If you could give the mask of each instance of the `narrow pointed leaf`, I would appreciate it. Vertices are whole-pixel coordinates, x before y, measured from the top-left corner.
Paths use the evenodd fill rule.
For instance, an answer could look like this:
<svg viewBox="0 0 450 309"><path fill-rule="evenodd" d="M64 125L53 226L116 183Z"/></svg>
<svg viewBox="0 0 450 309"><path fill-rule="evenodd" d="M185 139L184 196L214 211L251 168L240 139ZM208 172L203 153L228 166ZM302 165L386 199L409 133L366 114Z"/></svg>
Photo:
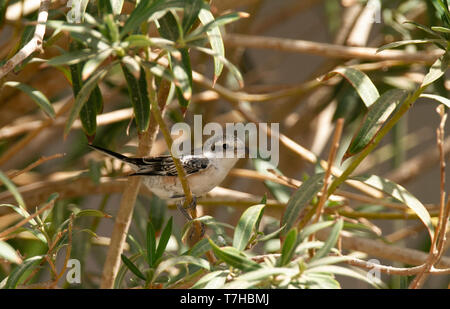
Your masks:
<svg viewBox="0 0 450 309"><path fill-rule="evenodd" d="M225 58L225 50L223 41L221 33L219 28L220 27L216 26L207 31L207 35L211 46L211 49L215 51L219 55ZM214 17L210 11L209 6L205 4L203 8L201 9L199 14L199 18L202 24L205 25L214 21ZM214 82L219 77L223 69L223 63L217 58L219 57L214 57Z"/></svg>
<svg viewBox="0 0 450 309"><path fill-rule="evenodd" d="M153 278L153 280L157 279L158 276L163 272L169 268L176 265L183 264L189 264L198 266L207 270L210 270L210 267L209 262L201 258L190 256L180 256L176 257L170 258L160 263L156 269Z"/></svg>
<svg viewBox="0 0 450 309"><path fill-rule="evenodd" d="M391 49L407 45L416 44L425 44L432 43L439 44L439 46L445 46L446 44L447 43L443 40L435 39L425 39L421 40L406 40L393 42L388 44L384 45L377 49L377 53L382 51L384 50Z"/></svg>
<svg viewBox="0 0 450 309"><path fill-rule="evenodd" d="M23 261L23 263L18 266L9 274L8 278L4 287L6 289L13 289L17 287L22 281L24 278L25 273L35 268L42 260L44 256L34 256Z"/></svg>
<svg viewBox="0 0 450 309"><path fill-rule="evenodd" d="M202 8L203 4L203 0L185 0L184 11L183 19L182 22L182 26L184 33L187 33L193 25L197 19L201 8Z"/></svg>
<svg viewBox="0 0 450 309"><path fill-rule="evenodd" d="M298 217L302 209L310 203L310 202L316 195L323 186L324 173L314 175L307 179L291 197L288 202L280 224L281 226L286 225L284 231L289 231L294 224Z"/></svg>
<svg viewBox="0 0 450 309"><path fill-rule="evenodd" d="M21 264L22 260L13 247L6 242L0 240L0 260L3 259L16 264Z"/></svg>
<svg viewBox="0 0 450 309"><path fill-rule="evenodd" d="M48 66L49 65L55 66L68 65L73 65L78 63L83 62L91 58L95 57L96 53L94 51L87 49L79 49L81 50L76 50L65 53L59 56L54 57L47 61Z"/></svg>
<svg viewBox="0 0 450 309"><path fill-rule="evenodd" d="M65 126L64 134L66 137L79 114L82 108L89 98L92 92L98 84L107 74L109 69L111 68L112 64L108 65L108 66L101 69L94 74L83 86L80 90L76 97Z"/></svg>
<svg viewBox="0 0 450 309"><path fill-rule="evenodd" d="M47 98L43 93L28 85L19 82L13 81L9 81L4 83L5 86L8 86L13 87L22 91L28 95L46 114L52 118L56 117L55 116L55 111L49 100Z"/></svg>
<svg viewBox="0 0 450 309"><path fill-rule="evenodd" d="M0 171L0 181L5 185L7 189L13 196L19 205L25 212L27 214L26 210L27 208L23 199L20 193L17 188L14 184L4 173Z"/></svg>
<svg viewBox="0 0 450 309"><path fill-rule="evenodd" d="M239 251L233 247L224 247L220 248L211 240L209 240L214 253L218 258L222 260L227 264L231 266L245 271L249 271L258 269L262 267L257 263L248 258L244 253Z"/></svg>
<svg viewBox="0 0 450 309"><path fill-rule="evenodd" d="M151 221L149 221L147 225L146 245L147 253L147 259L150 266L153 267L156 261L156 233L154 229L153 225Z"/></svg>
<svg viewBox="0 0 450 309"><path fill-rule="evenodd" d="M278 261L278 266L284 266L289 263L292 258L293 254L294 254L297 243L297 230L294 228L289 231L286 236L284 240L281 252L281 256L279 260Z"/></svg>
<svg viewBox="0 0 450 309"><path fill-rule="evenodd" d="M128 86L130 97L134 112L137 126L140 132L146 131L149 125L150 117L150 103L147 90L147 86L146 77L144 72L141 68L140 76L138 80L130 71L125 64L121 63L121 66Z"/></svg>
<svg viewBox="0 0 450 309"><path fill-rule="evenodd" d="M449 65L450 59L450 58L447 53L443 55L443 56L436 60L434 64L431 67L429 71L426 76L425 76L421 86L422 88L427 86L429 85L444 75Z"/></svg>
<svg viewBox="0 0 450 309"><path fill-rule="evenodd" d="M373 83L367 75L361 71L353 68L339 68L332 71L325 76L324 81L330 78L336 74L340 74L347 80L348 80L358 93L361 98L366 106L366 107L370 107L379 97L379 93L377 89Z"/></svg>
<svg viewBox="0 0 450 309"><path fill-rule="evenodd" d="M163 254L166 248L172 232L172 218L173 220L172 216L167 223L161 235L156 252L155 257L155 261L162 257Z"/></svg>
<svg viewBox="0 0 450 309"><path fill-rule="evenodd" d="M122 261L131 272L138 277L143 280L146 280L146 278L144 274L137 268L137 266L123 254L121 254L121 257Z"/></svg>
<svg viewBox="0 0 450 309"><path fill-rule="evenodd" d="M444 97L438 95L430 94L421 94L420 97L427 98L434 100L445 105L446 107L450 108L450 100Z"/></svg>
<svg viewBox="0 0 450 309"><path fill-rule="evenodd" d="M398 105L402 103L408 97L408 91L397 89L393 89L386 92L376 100L378 101L371 105L365 118L362 122L362 124L359 130L355 135L344 156L345 159L358 153L368 146L373 139L377 134L389 117L394 111Z"/></svg>
<svg viewBox="0 0 450 309"><path fill-rule="evenodd" d="M328 238L325 242L323 246L321 247L310 261L311 262L315 261L327 255L336 244L337 241L339 237L339 235L343 227L343 220L339 219L336 223L331 230Z"/></svg>
<svg viewBox="0 0 450 309"><path fill-rule="evenodd" d="M257 205L250 207L243 212L234 232L233 245L237 250L244 250L247 246L250 239L257 228L257 224L262 216L264 209L265 205L261 204L262 205Z"/></svg>
<svg viewBox="0 0 450 309"><path fill-rule="evenodd" d="M403 203L409 207L413 211L414 211L427 228L431 238L434 232L434 227L433 227L430 215L424 205L415 197L403 187L387 179L374 175L368 175L364 176L351 177L353 179L362 182L370 186L380 190L388 194L397 200Z"/></svg>

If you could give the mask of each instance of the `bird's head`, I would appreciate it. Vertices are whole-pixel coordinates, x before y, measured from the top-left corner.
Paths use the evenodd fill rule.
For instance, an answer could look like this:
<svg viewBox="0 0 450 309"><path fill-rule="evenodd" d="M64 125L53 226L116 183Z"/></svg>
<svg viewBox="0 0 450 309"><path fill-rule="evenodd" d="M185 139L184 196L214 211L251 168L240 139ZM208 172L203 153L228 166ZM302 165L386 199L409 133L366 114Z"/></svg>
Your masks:
<svg viewBox="0 0 450 309"><path fill-rule="evenodd" d="M203 150L205 156L210 157L228 159L233 159L236 161L240 158L245 158L247 148L244 142L235 135L226 135L224 136L215 136L207 140L204 145Z"/></svg>

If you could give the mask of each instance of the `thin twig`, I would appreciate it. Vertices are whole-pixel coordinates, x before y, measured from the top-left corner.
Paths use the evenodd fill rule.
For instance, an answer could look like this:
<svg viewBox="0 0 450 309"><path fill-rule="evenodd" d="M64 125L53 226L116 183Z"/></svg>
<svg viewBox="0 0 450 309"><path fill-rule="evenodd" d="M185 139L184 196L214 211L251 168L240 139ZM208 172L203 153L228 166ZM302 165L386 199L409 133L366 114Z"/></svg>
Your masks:
<svg viewBox="0 0 450 309"><path fill-rule="evenodd" d="M333 58L357 59L374 60L399 60L407 62L421 62L432 63L443 54L441 50L435 50L428 52L417 52L411 53L398 50L385 50L378 53L376 48L362 47L352 47L325 43L321 43L309 41L280 38L275 37L257 36L238 34L227 34L224 38L225 45L231 47L237 47L263 49L269 49L286 52L303 53L316 55Z"/></svg>
<svg viewBox="0 0 450 309"><path fill-rule="evenodd" d="M12 179L22 174L27 172L36 167L48 161L59 158L63 157L65 154L58 153L47 157L44 156L39 159L26 167L26 168L23 169L18 171L13 171L9 173L8 174L8 178Z"/></svg>
<svg viewBox="0 0 450 309"><path fill-rule="evenodd" d="M35 51L42 51L42 46L45 33L46 29L46 24L48 16L48 12L50 0L41 0L40 6L37 19L37 23L33 37L30 41L0 68L0 80L4 77L19 64L23 61Z"/></svg>
<svg viewBox="0 0 450 309"><path fill-rule="evenodd" d="M439 259L442 253L439 250L437 245L440 238L444 238L446 233L446 229L449 217L444 217L446 213L445 208L445 198L446 194L445 189L445 161L444 148L445 124L447 117L443 105L440 105L437 110L441 118L440 124L436 132L437 136L437 147L439 151L440 169L440 173L441 177L440 182L440 205L439 218L437 226L431 242L429 254L424 270L416 276L408 288L417 289L422 287L428 277L426 273L430 270ZM450 206L450 198L448 203Z"/></svg>
<svg viewBox="0 0 450 309"><path fill-rule="evenodd" d="M15 231L27 223L31 220L45 211L53 207L55 202L55 199L54 199L42 207L37 211L31 215L25 218L13 226L5 230L0 233L0 240L4 240L7 236Z"/></svg>

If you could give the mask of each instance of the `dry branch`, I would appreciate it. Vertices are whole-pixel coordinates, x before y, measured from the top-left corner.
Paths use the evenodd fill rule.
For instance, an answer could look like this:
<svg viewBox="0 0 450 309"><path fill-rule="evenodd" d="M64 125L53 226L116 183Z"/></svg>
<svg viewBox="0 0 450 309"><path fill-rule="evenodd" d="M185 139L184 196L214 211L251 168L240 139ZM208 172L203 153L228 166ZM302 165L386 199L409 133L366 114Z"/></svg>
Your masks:
<svg viewBox="0 0 450 309"><path fill-rule="evenodd" d="M352 47L325 43L321 43L302 40L287 39L274 37L267 37L238 34L227 34L224 38L224 43L230 47L237 47L261 49L268 49L286 52L301 53L309 54L332 58L357 59L374 60L378 61L383 60L399 60L407 62L421 62L432 63L443 54L441 50L435 50L428 52L417 52L411 53L398 50L385 50L377 54L377 48L361 47Z"/></svg>
<svg viewBox="0 0 450 309"><path fill-rule="evenodd" d="M37 51L42 51L42 46L45 33L46 29L46 24L48 16L48 11L50 0L41 0L40 6L38 14L37 23L34 34L31 40L20 50L0 68L0 79L1 79L34 52Z"/></svg>

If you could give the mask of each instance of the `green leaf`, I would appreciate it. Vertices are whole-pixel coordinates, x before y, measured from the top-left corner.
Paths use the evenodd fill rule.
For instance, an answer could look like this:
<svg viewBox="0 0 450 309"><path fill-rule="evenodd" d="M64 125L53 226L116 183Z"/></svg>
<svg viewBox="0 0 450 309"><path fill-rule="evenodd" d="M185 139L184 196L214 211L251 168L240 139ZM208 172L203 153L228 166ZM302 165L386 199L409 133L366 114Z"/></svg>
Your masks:
<svg viewBox="0 0 450 309"><path fill-rule="evenodd" d="M250 207L244 211L239 220L236 227L234 234L233 243L233 247L240 251L246 248L251 238L253 233L257 230L259 222L263 214L265 205L257 205Z"/></svg>
<svg viewBox="0 0 450 309"><path fill-rule="evenodd" d="M386 92L378 98L376 102L371 105L367 114L359 130L355 135L344 156L345 159L354 155L366 148L377 134L383 125L394 111L398 105L402 103L408 97L408 91L397 89L393 89Z"/></svg>
<svg viewBox="0 0 450 309"><path fill-rule="evenodd" d="M111 4L112 11L114 15L119 15L121 13L124 1L125 0L109 0Z"/></svg>
<svg viewBox="0 0 450 309"><path fill-rule="evenodd" d="M179 27L177 18L175 18L174 14L170 11L169 10L162 18L158 19L160 26L158 30L163 38L176 42L180 37Z"/></svg>
<svg viewBox="0 0 450 309"><path fill-rule="evenodd" d="M281 256L279 260L278 261L278 266L284 266L290 262L295 251L295 249L297 245L297 230L295 229L291 229L287 234L284 241L281 252Z"/></svg>
<svg viewBox="0 0 450 309"><path fill-rule="evenodd" d="M81 50L76 50L65 53L59 56L54 57L47 61L48 66L49 65L55 66L68 65L72 65L83 62L96 56L95 52L89 49L79 49Z"/></svg>
<svg viewBox="0 0 450 309"><path fill-rule="evenodd" d="M450 108L450 100L444 97L438 95L430 94L421 94L420 97L432 99L438 102L444 104L446 107Z"/></svg>
<svg viewBox="0 0 450 309"><path fill-rule="evenodd" d="M55 111L53 107L50 102L43 93L28 85L19 82L13 81L9 81L4 83L4 86L7 86L16 88L22 91L28 95L46 114L52 118L56 117L55 116Z"/></svg>
<svg viewBox="0 0 450 309"><path fill-rule="evenodd" d="M121 62L121 66L128 86L130 97L134 112L135 116L136 123L139 131L142 132L146 131L149 125L150 117L150 103L147 90L147 83L145 74L141 67L140 75L138 79L131 73L124 63Z"/></svg>
<svg viewBox="0 0 450 309"><path fill-rule="evenodd" d="M202 256L204 254L208 251L211 250L211 247L207 238L204 238L199 241L196 244L183 254L184 255L188 255L196 257Z"/></svg>
<svg viewBox="0 0 450 309"><path fill-rule="evenodd" d="M203 0L185 0L184 9L184 13L182 22L182 26L184 33L187 33L194 24L198 17L201 8L202 8L203 4Z"/></svg>
<svg viewBox="0 0 450 309"><path fill-rule="evenodd" d="M97 54L96 53L94 57L92 57L84 64L82 72L82 79L85 80L89 78L93 72L95 72L98 68L103 62L106 59L111 55L112 51L112 49L106 49Z"/></svg>
<svg viewBox="0 0 450 309"><path fill-rule="evenodd" d="M403 187L384 178L374 175L368 175L364 176L351 177L352 179L363 182L368 185L388 194L397 200L403 203L409 207L413 211L414 211L427 228L431 238L433 238L434 230L432 223L431 218L427 210L423 204L415 197Z"/></svg>
<svg viewBox="0 0 450 309"><path fill-rule="evenodd" d="M73 124L80 113L81 109L89 98L91 94L94 89L106 75L114 63L112 63L107 66L101 69L94 74L83 86L79 92L76 96L75 101L72 107L64 129L64 135L67 136Z"/></svg>
<svg viewBox="0 0 450 309"><path fill-rule="evenodd" d="M370 107L379 97L379 93L377 89L373 83L367 75L361 71L353 68L339 68L332 71L325 76L323 80L326 80L337 74L342 75L356 90L366 106L366 107Z"/></svg>
<svg viewBox="0 0 450 309"><path fill-rule="evenodd" d="M0 260L3 259L16 264L21 264L22 260L13 247L6 242L0 240Z"/></svg>
<svg viewBox="0 0 450 309"><path fill-rule="evenodd" d="M446 45L446 44L445 40L437 39L422 39L418 40L406 40L393 42L385 45L377 49L377 53L378 53L384 50L396 48L402 46L413 44L426 44L431 43L438 44L438 46L442 47Z"/></svg>
<svg viewBox="0 0 450 309"><path fill-rule="evenodd" d="M232 281L224 286L224 288L229 289L248 289L256 286L261 282L265 282L273 276L282 275L289 278L298 275L298 269L292 268L279 267L273 268L268 268L262 267L256 270L248 272L236 278Z"/></svg>
<svg viewBox="0 0 450 309"><path fill-rule="evenodd" d="M123 263L120 267L117 275L115 280L114 281L114 288L116 289L120 288L122 282L126 274L128 269L129 269L125 263ZM142 254L141 253L137 253L133 255L126 259L132 262L135 262L138 258L142 256Z"/></svg>
<svg viewBox="0 0 450 309"><path fill-rule="evenodd" d="M110 218L111 218L111 216L99 210L93 209L85 209L76 213L76 218L89 216L91 217Z"/></svg>
<svg viewBox="0 0 450 309"><path fill-rule="evenodd" d="M266 180L264 183L268 188L273 195L279 202L283 203L287 203L290 197L289 191L281 184ZM280 171L273 165L268 161L264 160L260 158L256 158L252 160L252 161L255 168L259 173L272 176L273 174L268 171L270 169L277 171L281 175L282 175L281 171Z"/></svg>
<svg viewBox="0 0 450 309"><path fill-rule="evenodd" d="M198 280L191 288L194 289L217 289L223 287L223 286L226 281L228 274L229 276L229 271L223 270L218 270L207 274Z"/></svg>
<svg viewBox="0 0 450 309"><path fill-rule="evenodd" d="M184 8L184 0L157 0L153 1L140 1L139 3L132 12L126 21L120 33L120 37L122 38L128 33L133 31L139 27L143 22L149 20L155 13L159 13L171 8Z"/></svg>
<svg viewBox="0 0 450 309"><path fill-rule="evenodd" d="M368 276L364 276L348 268L340 267L342 266L330 265L321 265L323 266L319 266L311 268L306 269L304 273L306 274L317 273L326 273L324 274L330 273L353 278L363 281L377 288L380 287L372 280L370 280Z"/></svg>
<svg viewBox="0 0 450 309"><path fill-rule="evenodd" d="M179 49L179 53L175 54L171 53L171 62L173 74L178 82L180 87L177 87L177 93L181 106L187 107L190 101L192 94L192 72L189 53L187 48Z"/></svg>
<svg viewBox="0 0 450 309"><path fill-rule="evenodd" d="M224 247L220 248L211 240L209 240L211 246L215 255L222 260L227 264L231 266L245 271L249 271L258 269L262 267L257 263L247 257L244 253L239 251L233 247Z"/></svg>
<svg viewBox="0 0 450 309"><path fill-rule="evenodd" d="M29 271L30 271L41 262L44 257L45 256L34 256L23 261L23 263L19 265L9 274L8 278L4 287L6 289L13 289L17 287L21 282L24 278L24 275Z"/></svg>
<svg viewBox="0 0 450 309"><path fill-rule="evenodd" d="M241 88L244 86L244 81L242 76L238 68L224 57L210 49L197 46L195 46L196 49L202 52L212 56L219 61L220 61L227 67L230 72L236 79L238 83Z"/></svg>
<svg viewBox="0 0 450 309"><path fill-rule="evenodd" d="M155 75L159 77L163 78L173 83L177 86L179 87L180 85L174 76L172 71L158 64L157 63L144 61L143 63L142 61L143 66L149 68L150 72Z"/></svg>
<svg viewBox="0 0 450 309"><path fill-rule="evenodd" d="M450 29L445 27L438 26L434 26L430 28L433 29L431 30L438 32L446 33L450 33Z"/></svg>
<svg viewBox="0 0 450 309"><path fill-rule="evenodd" d="M154 229L153 225L151 221L148 221L147 228L146 243L147 255L147 259L150 266L152 267L155 265L156 261L156 233Z"/></svg>
<svg viewBox="0 0 450 309"><path fill-rule="evenodd" d="M316 267L318 266L335 264L347 261L352 259L352 257L348 256L328 256L316 260L312 262L308 263L308 268Z"/></svg>
<svg viewBox="0 0 450 309"><path fill-rule="evenodd" d="M284 231L289 231L294 224L296 220L297 220L301 210L310 203L310 202L316 195L322 187L323 183L324 173L314 175L307 179L291 197L288 202L280 224L281 226L285 225L286 226Z"/></svg>
<svg viewBox="0 0 450 309"><path fill-rule="evenodd" d="M311 262L316 261L321 258L327 255L335 245L338 239L339 239L339 235L343 227L343 220L339 219L333 227L330 233L328 238L325 242L323 246L321 247L310 261Z"/></svg>
<svg viewBox="0 0 450 309"><path fill-rule="evenodd" d="M315 233L320 230L328 227L334 224L334 222L332 221L323 221L325 222L320 222L312 224L307 226L301 231L300 230L299 238L301 242L307 238L309 236L314 233Z"/></svg>
<svg viewBox="0 0 450 309"><path fill-rule="evenodd" d="M173 217L171 217L168 221L161 235L158 245L157 250L156 248L155 261L156 261L160 258L161 258L166 248L172 232L172 221Z"/></svg>
<svg viewBox="0 0 450 309"><path fill-rule="evenodd" d="M431 67L429 71L425 77L422 83L421 88L423 88L429 85L444 75L449 65L449 57L447 53L441 57L435 61L435 62Z"/></svg>
<svg viewBox="0 0 450 309"><path fill-rule="evenodd" d="M215 26L206 32L212 49L215 53L225 58L225 50L223 41L222 36L220 30L218 26ZM210 11L209 5L204 4L198 16L202 24L206 25L214 21L214 17ZM223 63L218 57L214 57L214 83L218 79L223 69Z"/></svg>
<svg viewBox="0 0 450 309"><path fill-rule="evenodd" d="M274 238L280 234L285 228L285 226L283 226L273 232L269 234L263 235L265 236L258 237L258 239L256 239L260 242L270 240Z"/></svg>
<svg viewBox="0 0 450 309"><path fill-rule="evenodd" d="M429 27L413 21L407 21L404 23L413 25L419 29L420 29L434 36L436 36L440 38L445 40L445 38L438 33L437 33L434 31Z"/></svg>
<svg viewBox="0 0 450 309"><path fill-rule="evenodd" d="M170 258L160 263L158 267L156 269L153 277L153 281L163 272L169 268L176 265L183 264L190 264L198 266L207 270L210 270L210 267L209 262L201 258L190 256L179 256L177 257Z"/></svg>
<svg viewBox="0 0 450 309"><path fill-rule="evenodd" d="M13 196L19 205L22 210L24 210L27 215L29 213L25 211L27 208L23 199L17 188L9 178L4 174L0 170L0 181L5 185L7 189Z"/></svg>
<svg viewBox="0 0 450 309"><path fill-rule="evenodd" d="M145 281L146 280L146 276L137 268L132 261L127 258L124 254L121 254L121 257L122 261L132 273L141 279Z"/></svg>

